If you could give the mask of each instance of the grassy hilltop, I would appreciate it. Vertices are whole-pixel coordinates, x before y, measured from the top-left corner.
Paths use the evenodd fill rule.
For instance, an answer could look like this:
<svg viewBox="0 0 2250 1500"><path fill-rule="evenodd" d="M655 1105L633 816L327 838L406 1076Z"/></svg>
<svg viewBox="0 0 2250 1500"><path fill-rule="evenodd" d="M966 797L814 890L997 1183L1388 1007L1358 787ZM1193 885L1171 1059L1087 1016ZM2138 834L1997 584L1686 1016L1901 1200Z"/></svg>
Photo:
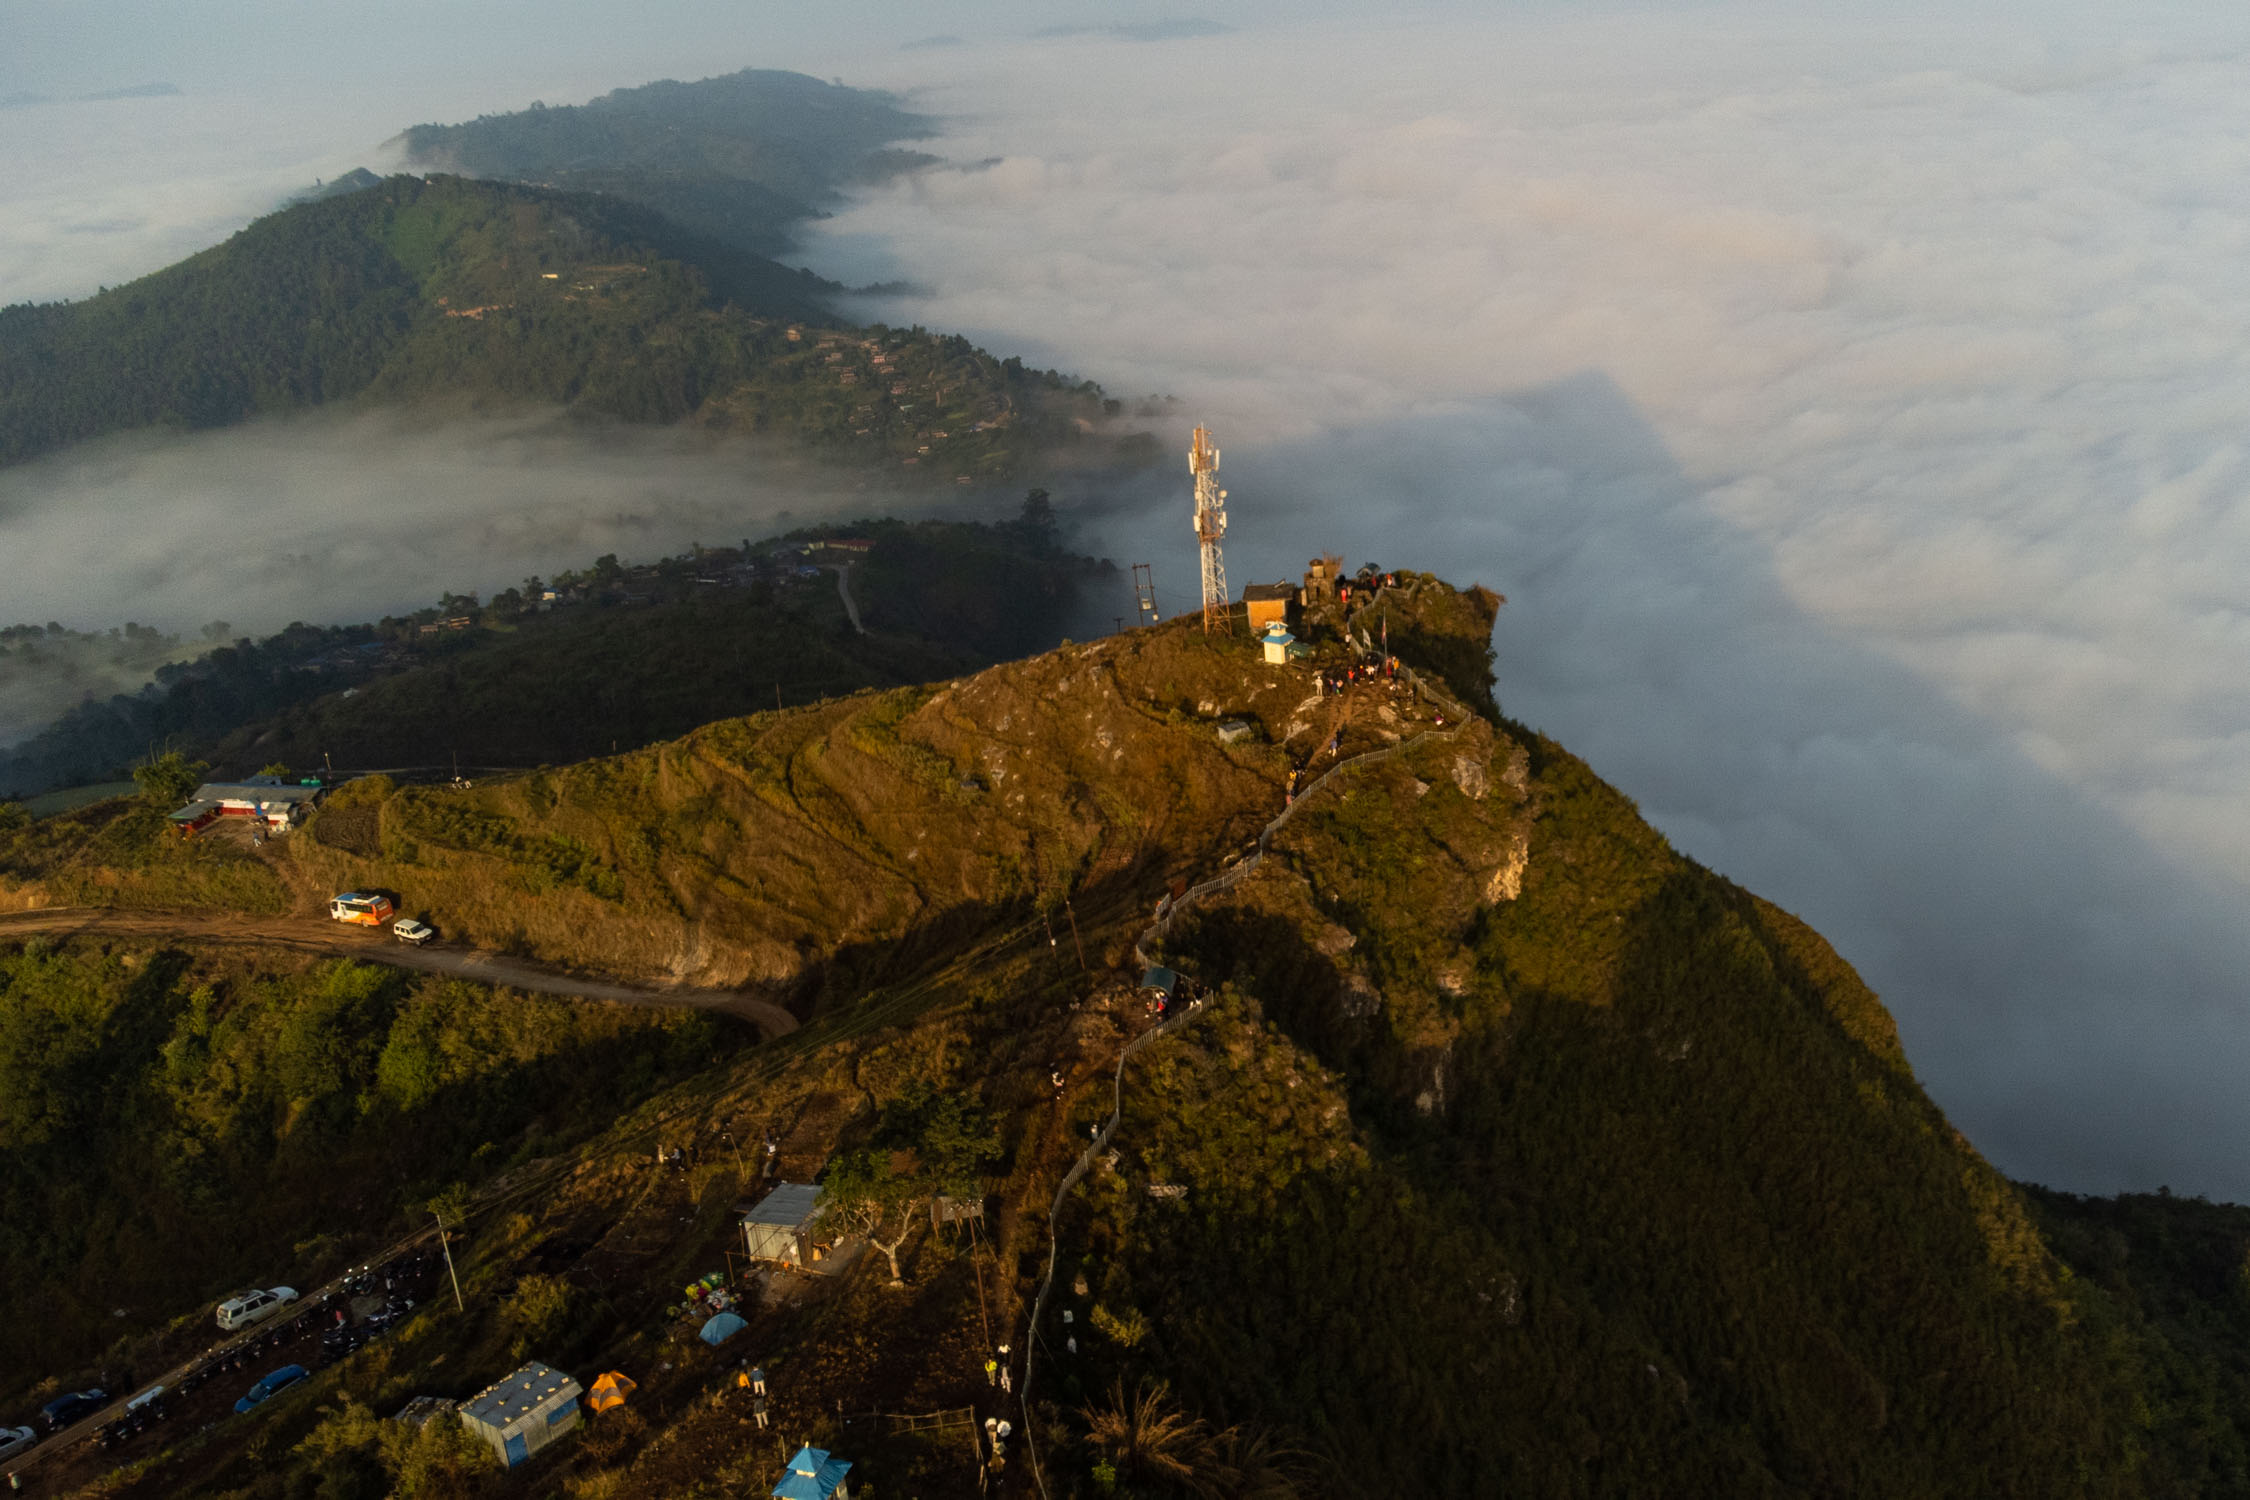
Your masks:
<svg viewBox="0 0 2250 1500"><path fill-rule="evenodd" d="M387 886L459 936L605 972L759 988L796 1008L805 1029L674 1078L654 1064L615 1088L558 1080L536 1194L496 1174L498 1150L457 1169L485 1193L464 1267L469 1310L439 1306L250 1419L171 1439L104 1495L728 1494L774 1481L784 1440L838 1448L877 1496L978 1494L969 1438L838 1417L975 1407L1033 1435L1048 1494L2109 1495L2243 1493L2245 1444L2243 1213L2033 1196L1992 1171L1921 1093L1882 1006L1815 932L1678 854L1580 760L1492 708L1485 662L1495 596L1417 577L1379 602L1426 691L1374 683L1324 695L1307 664L1267 665L1249 641L1173 623L922 686L722 720L662 745L459 790L358 782L256 863L270 900L302 910L342 884ZM744 1341L713 1355L673 1311L682 1279L716 1267L749 1184L729 1148L773 1131L791 1180L953 1184L989 1205L981 1235L908 1233L897 1287L874 1252L826 1295L755 1306ZM644 1382L635 1402L515 1478L379 1421L411 1394L473 1392L527 1351ZM1162 958L1214 987L1208 1004L1118 1063L1146 1026L1132 950L1167 890L1242 871L1184 905L1155 943ZM0 856L16 901L139 879L90 843L66 852L46 820ZM1123 1118L1062 1205L1028 1408L1004 1402L980 1370L994 1342L1021 1349L1049 1259L1047 1204L1118 1098ZM394 1000L329 1095L382 1119L405 1002ZM726 1383L737 1347L769 1370L777 1427L759 1432ZM0 969L0 1018L41 994L29 954ZM665 1138L702 1144L691 1171L654 1172L646 1148ZM1280 820L1290 773L1346 763ZM1020 1437L996 1489L1034 1493ZM119 1034L112 1066L154 1068L156 1052ZM1333 620L1307 631L1328 664L1346 658ZM0 1051L0 1099L28 1065Z"/></svg>

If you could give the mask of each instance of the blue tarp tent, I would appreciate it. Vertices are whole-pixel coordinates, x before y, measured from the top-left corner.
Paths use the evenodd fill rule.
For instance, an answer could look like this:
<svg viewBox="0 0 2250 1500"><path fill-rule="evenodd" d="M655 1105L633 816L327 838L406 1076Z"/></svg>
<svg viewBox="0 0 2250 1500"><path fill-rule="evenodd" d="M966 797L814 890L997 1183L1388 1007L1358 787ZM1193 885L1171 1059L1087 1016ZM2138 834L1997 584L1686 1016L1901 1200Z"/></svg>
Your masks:
<svg viewBox="0 0 2250 1500"><path fill-rule="evenodd" d="M722 1312L710 1318L702 1327L699 1335L706 1344L717 1346L746 1328L745 1320L732 1312Z"/></svg>
<svg viewBox="0 0 2250 1500"><path fill-rule="evenodd" d="M849 1461L833 1458L828 1450L814 1449L806 1445L789 1462L788 1469L770 1493L778 1500L846 1500L845 1478L853 1466Z"/></svg>

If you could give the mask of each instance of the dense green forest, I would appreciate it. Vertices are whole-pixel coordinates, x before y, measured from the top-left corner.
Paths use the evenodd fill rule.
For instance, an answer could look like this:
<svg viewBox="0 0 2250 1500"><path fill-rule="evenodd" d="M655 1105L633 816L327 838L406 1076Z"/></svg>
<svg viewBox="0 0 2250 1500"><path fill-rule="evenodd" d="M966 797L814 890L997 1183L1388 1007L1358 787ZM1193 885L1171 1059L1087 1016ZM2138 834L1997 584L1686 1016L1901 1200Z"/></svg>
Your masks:
<svg viewBox="0 0 2250 1500"><path fill-rule="evenodd" d="M748 1028L702 1015L556 1001L352 963L142 951L89 944L33 944L0 945L0 1327L0 1394L16 1395L97 1355L116 1336L213 1300L244 1283L311 1285L407 1225L404 1214L451 1183L478 1180L581 1138L672 1077L705 1066L749 1037Z"/></svg>
<svg viewBox="0 0 2250 1500"><path fill-rule="evenodd" d="M544 105L455 125L420 124L404 133L409 162L417 167L608 195L647 207L702 234L766 256L789 246L791 225L817 213L843 185L932 161L927 155L885 147L931 133L927 120L899 109L893 97L784 71L750 69L689 83L668 80L610 92L581 106Z"/></svg>
<svg viewBox="0 0 2250 1500"><path fill-rule="evenodd" d="M609 556L581 571L495 591L488 601L454 595L414 614L365 625L292 628L157 668L151 688L77 705L44 731L0 752L0 796L28 796L56 786L116 778L158 744L214 762L220 774L249 774L274 761L306 769L559 764L675 736L715 719L882 686L935 680L1053 645L1082 610L1085 593L1116 581L1103 564L1062 550L1049 509L1035 522L917 522L878 518L838 530L873 543L850 567L865 634L850 625L832 571L812 569L795 549L819 538L807 533L627 566ZM60 639L40 632L21 651L57 652Z"/></svg>
<svg viewBox="0 0 2250 1500"><path fill-rule="evenodd" d="M337 401L500 400L563 405L589 415L650 424L692 418L716 430L775 435L898 478L974 484L1014 473L1033 453L1085 443L1095 423L1118 410L1094 386L992 357L959 338L912 330L842 328L820 300L825 283L682 229L648 210L612 198L443 177L395 177L358 191L289 206L180 264L81 302L0 308L0 463L21 461L105 433L157 425L206 428Z"/></svg>

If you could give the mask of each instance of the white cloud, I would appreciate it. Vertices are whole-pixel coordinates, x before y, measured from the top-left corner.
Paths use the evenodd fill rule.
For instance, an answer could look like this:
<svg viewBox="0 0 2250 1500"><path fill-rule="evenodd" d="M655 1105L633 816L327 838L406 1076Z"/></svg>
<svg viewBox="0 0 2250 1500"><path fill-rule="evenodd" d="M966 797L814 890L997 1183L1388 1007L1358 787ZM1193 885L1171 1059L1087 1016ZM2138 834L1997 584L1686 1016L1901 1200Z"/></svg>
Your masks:
<svg viewBox="0 0 2250 1500"><path fill-rule="evenodd" d="M914 58L927 104L956 113L950 154L999 166L927 175L864 199L812 264L849 273L864 246L891 245L932 293L888 310L1091 371L1115 388L1176 393L1227 445L1239 576L1273 576L1325 544L1490 581L1515 599L1498 634L1506 703L1588 755L1692 852L1817 921L1884 991L1940 1101L2006 1166L2084 1186L2171 1183L2250 1195L2250 1177L2206 1132L2250 1123L2232 1079L2250 1059L2250 952L2237 932L2250 887L2250 482L2240 438L2250 400L2250 296L2238 270L2250 231L2250 28L2230 17L1858 18L1741 6L1243 34L1164 51ZM1184 498L1133 545L1186 578Z"/></svg>
<svg viewBox="0 0 2250 1500"><path fill-rule="evenodd" d="M542 412L448 420L426 411L315 415L178 438L141 434L88 445L0 473L0 556L9 559L0 623L56 621L93 629L128 619L191 635L211 618L227 619L238 633L264 634L291 622L363 621L435 603L442 592L488 592L615 552L631 561L676 553L694 542L719 547L829 517L895 509L893 500L772 450L692 432L584 424ZM0 743L25 726L0 724Z"/></svg>

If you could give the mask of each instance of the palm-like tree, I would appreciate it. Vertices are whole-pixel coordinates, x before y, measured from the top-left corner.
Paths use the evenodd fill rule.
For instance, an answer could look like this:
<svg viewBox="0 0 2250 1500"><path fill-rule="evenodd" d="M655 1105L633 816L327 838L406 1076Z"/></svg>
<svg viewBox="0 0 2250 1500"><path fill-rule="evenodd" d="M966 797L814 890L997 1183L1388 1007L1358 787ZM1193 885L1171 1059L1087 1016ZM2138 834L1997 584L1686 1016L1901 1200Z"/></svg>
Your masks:
<svg viewBox="0 0 2250 1500"><path fill-rule="evenodd" d="M1143 1377L1128 1396L1121 1378L1113 1383L1108 1405L1081 1409L1092 1442L1125 1478L1167 1482L1213 1500L1292 1500L1297 1493L1293 1464L1300 1455L1277 1444L1264 1432L1233 1427L1214 1433L1209 1424L1182 1411L1166 1385Z"/></svg>
<svg viewBox="0 0 2250 1500"><path fill-rule="evenodd" d="M1216 1454L1208 1424L1181 1411L1166 1386L1143 1377L1128 1397L1121 1377L1113 1383L1108 1406L1084 1408L1080 1414L1088 1424L1090 1439L1126 1478L1154 1478L1188 1486L1200 1493L1214 1493L1207 1487Z"/></svg>

